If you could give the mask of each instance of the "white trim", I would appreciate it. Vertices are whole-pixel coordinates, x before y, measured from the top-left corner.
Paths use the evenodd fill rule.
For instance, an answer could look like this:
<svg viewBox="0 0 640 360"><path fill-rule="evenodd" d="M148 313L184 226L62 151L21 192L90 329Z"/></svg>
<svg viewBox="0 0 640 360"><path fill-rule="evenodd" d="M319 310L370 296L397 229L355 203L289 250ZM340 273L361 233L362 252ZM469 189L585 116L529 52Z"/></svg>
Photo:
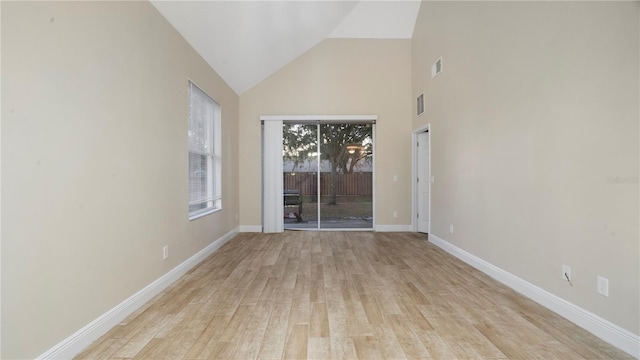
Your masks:
<svg viewBox="0 0 640 360"><path fill-rule="evenodd" d="M193 221L200 218L204 217L211 214L222 210L222 208L214 208L216 207L212 208L203 209L203 212L198 213L194 212L192 216L189 217L189 221Z"/></svg>
<svg viewBox="0 0 640 360"><path fill-rule="evenodd" d="M632 333L582 308L559 297L508 272L491 264L480 258L432 234L429 234L429 241L450 254L470 265L532 300L558 314L614 346L637 358L640 357L640 336Z"/></svg>
<svg viewBox="0 0 640 360"><path fill-rule="evenodd" d="M239 227L239 231L240 233L253 232L257 232L261 233L263 230L263 229L262 225L240 225Z"/></svg>
<svg viewBox="0 0 640 360"><path fill-rule="evenodd" d="M279 120L286 121L354 121L377 121L378 115L261 115L260 118L261 121L275 121Z"/></svg>
<svg viewBox="0 0 640 360"><path fill-rule="evenodd" d="M210 255L235 236L238 232L238 228L235 228L159 278L99 317L36 358L37 359L71 359L100 337L150 300Z"/></svg>
<svg viewBox="0 0 640 360"><path fill-rule="evenodd" d="M411 225L375 225L374 229L375 229L376 232L410 232L411 230Z"/></svg>

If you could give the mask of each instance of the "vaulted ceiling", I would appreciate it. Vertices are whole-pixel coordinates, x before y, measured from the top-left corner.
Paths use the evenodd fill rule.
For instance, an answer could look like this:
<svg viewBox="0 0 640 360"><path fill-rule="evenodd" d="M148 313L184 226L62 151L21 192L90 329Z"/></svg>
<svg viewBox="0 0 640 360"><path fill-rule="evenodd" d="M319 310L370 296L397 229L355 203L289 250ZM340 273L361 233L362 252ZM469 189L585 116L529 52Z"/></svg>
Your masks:
<svg viewBox="0 0 640 360"><path fill-rule="evenodd" d="M411 38L420 5L420 0L377 1L373 0L354 1L174 1L151 0L153 4L159 11L238 94L242 94L326 38L385 38L402 39Z"/></svg>

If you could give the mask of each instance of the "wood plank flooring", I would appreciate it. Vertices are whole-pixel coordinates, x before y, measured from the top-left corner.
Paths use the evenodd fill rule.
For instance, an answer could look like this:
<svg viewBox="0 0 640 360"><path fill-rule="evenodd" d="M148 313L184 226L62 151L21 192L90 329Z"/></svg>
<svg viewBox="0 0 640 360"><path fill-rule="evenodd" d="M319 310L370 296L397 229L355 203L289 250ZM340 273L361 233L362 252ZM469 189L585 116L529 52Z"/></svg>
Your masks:
<svg viewBox="0 0 640 360"><path fill-rule="evenodd" d="M282 234L240 234L159 295L78 355L77 359L426 359L633 359L569 322L500 284L428 243L426 235L408 233L338 232L286 232Z"/></svg>

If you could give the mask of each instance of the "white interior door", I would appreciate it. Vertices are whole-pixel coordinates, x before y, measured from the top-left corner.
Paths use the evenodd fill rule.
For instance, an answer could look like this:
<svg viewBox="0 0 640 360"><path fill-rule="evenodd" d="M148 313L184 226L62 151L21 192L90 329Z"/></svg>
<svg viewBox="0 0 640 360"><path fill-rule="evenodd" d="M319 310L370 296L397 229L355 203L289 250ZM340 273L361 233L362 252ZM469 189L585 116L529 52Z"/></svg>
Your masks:
<svg viewBox="0 0 640 360"><path fill-rule="evenodd" d="M422 132L417 135L417 172L418 176L417 180L417 201L418 205L417 210L417 214L418 232L429 233L429 221L430 217L429 210L430 185L429 146L429 132Z"/></svg>

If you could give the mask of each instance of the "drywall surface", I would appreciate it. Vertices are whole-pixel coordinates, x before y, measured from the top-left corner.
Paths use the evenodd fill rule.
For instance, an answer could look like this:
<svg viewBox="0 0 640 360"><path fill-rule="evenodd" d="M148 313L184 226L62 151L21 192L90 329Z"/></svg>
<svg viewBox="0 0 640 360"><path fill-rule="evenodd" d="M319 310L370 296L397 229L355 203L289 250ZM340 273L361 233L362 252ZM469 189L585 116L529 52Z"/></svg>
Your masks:
<svg viewBox="0 0 640 360"><path fill-rule="evenodd" d="M511 273L636 334L640 333L639 294L640 290L639 207L639 21L638 2L423 2L412 41L413 97L425 92L426 111L423 116L414 118L413 129L431 123L432 175L436 176L432 189L432 232L439 237ZM609 278L609 297L596 293L597 275ZM571 266L573 287L561 279L561 265ZM439 57L443 57L443 72L431 78L431 66Z"/></svg>
<svg viewBox="0 0 640 360"><path fill-rule="evenodd" d="M327 39L244 94L240 98L240 189L241 224L249 226L261 224L261 134L260 115L377 115L375 146L375 220L378 225L411 225L411 175L411 69L410 40L334 39ZM398 218L393 218L393 211L398 211ZM392 180L395 174L398 179L397 183Z"/></svg>
<svg viewBox="0 0 640 360"><path fill-rule="evenodd" d="M238 169L237 165L238 97L148 2L2 2L2 358L33 358L41 354L236 227ZM188 82L190 78L222 104L223 210L190 222L188 218L188 155L187 150ZM161 248L169 245L169 258L163 261Z"/></svg>

